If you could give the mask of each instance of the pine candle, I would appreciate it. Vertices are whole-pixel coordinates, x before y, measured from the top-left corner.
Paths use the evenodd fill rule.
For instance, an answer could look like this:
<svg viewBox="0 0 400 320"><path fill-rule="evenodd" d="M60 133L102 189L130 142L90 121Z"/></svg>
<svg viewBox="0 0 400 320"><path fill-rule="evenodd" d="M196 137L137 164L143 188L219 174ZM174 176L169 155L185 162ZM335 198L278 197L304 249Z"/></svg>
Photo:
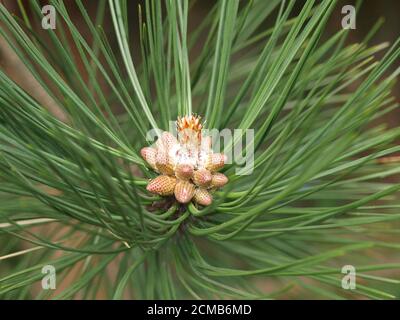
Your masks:
<svg viewBox="0 0 400 320"><path fill-rule="evenodd" d="M203 206L208 206L213 202L212 191L222 187L228 182L228 178L224 174L217 172L223 167L226 162L226 156L221 153L214 153L212 149L212 140L210 136L202 136L202 126L200 116L190 115L178 119L176 123L177 127L178 139L172 133L164 131L157 141L154 147L144 147L141 151L141 155L148 164L159 176L151 180L147 186L147 190L152 193L162 196L169 196L174 195L176 200L180 203L186 204L192 201Z"/></svg>

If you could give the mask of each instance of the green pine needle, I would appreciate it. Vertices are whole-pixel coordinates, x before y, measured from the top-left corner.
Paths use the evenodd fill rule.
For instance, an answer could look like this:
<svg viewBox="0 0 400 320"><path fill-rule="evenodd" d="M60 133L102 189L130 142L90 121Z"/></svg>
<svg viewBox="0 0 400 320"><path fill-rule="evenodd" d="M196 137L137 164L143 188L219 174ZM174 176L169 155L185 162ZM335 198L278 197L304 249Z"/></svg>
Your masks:
<svg viewBox="0 0 400 320"><path fill-rule="evenodd" d="M400 38L393 44L369 45L369 40L382 24L380 20L361 43L346 44L349 30L339 30L334 34L325 33L327 22L336 6L336 0L306 1L298 14L294 12L294 1L218 0L194 31L188 26L197 4L188 0L145 1L144 7L139 7L139 33L133 32L131 9L127 1L99 1L95 16L88 15L84 2L77 0L79 27L62 0L53 0L57 14L57 30L36 31L42 17L39 1L17 2L23 19L15 17L0 3L0 34L9 44L19 61L65 117L60 121L46 105L0 70L0 264L0 298L5 299L183 299L265 299L285 297L394 299L400 298L399 163L381 160L399 152L400 128L387 128L384 116L399 106L390 94L400 69L390 72L400 55ZM239 164L228 165L224 171L231 182L215 193L213 205L205 208L190 205L181 210L175 204L168 208L153 206L160 198L146 192L147 181L155 175L146 168L138 150L147 145L146 134L150 129L168 129L170 121L193 112L203 116L207 128L254 129L254 171L249 175L236 175ZM53 265L57 273L57 290L41 290L42 267ZM353 265L357 271L357 289L345 291L341 286L344 265ZM246 137L240 134L224 146L227 153ZM374 56L383 50L384 56L379 61ZM113 32L105 29L108 20Z"/></svg>

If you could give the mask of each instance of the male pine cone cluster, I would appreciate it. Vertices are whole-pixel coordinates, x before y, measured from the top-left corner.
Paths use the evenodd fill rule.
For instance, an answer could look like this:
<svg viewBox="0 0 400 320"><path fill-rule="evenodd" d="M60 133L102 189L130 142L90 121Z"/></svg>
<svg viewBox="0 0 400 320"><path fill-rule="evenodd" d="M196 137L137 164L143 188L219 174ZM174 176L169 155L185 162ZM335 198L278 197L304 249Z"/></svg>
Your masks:
<svg viewBox="0 0 400 320"><path fill-rule="evenodd" d="M165 131L157 141L154 147L142 147L141 154L143 158L153 170L160 174L159 176L149 182L147 186L147 190L152 193L162 196L174 196L179 203L185 204L191 201L203 206L208 206L213 202L212 191L222 187L228 182L228 178L224 174L216 172L223 167L226 162L226 157L220 153L213 153L211 146L211 137L202 137L202 127L199 116L191 115L178 119L177 123L178 139L171 133Z"/></svg>

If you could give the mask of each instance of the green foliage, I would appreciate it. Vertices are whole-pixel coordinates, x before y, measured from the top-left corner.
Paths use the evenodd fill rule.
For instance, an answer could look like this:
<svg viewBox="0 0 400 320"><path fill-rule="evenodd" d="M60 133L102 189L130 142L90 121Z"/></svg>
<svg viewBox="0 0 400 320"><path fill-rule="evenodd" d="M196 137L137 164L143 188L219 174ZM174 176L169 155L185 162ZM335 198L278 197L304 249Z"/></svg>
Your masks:
<svg viewBox="0 0 400 320"><path fill-rule="evenodd" d="M400 150L398 143L400 128L388 128L381 118L398 106L389 93L400 70L390 74L388 70L400 56L399 40L387 49L387 45L367 46L375 28L362 43L345 45L348 29L327 36L325 28L336 1L307 1L296 16L293 12L294 1L219 1L192 33L188 31L188 22L196 4L186 1L145 1L145 7L140 9L139 34L132 34L127 0L98 1L97 17L90 17L82 0L75 2L90 38L79 29L62 1L53 0L58 15L57 30L36 34L33 27L41 18L39 3L31 0L28 4L36 19L19 20L0 3L1 34L47 93L67 116L68 122L61 121L0 70L0 267L0 297L6 299L89 298L249 298L310 297L335 299L365 297L376 299L399 298L399 233L398 165L376 161ZM189 205L186 209L154 207L154 202L161 200L145 191L148 178L155 176L146 167L139 154L140 148L147 145L146 132L152 128L168 129L168 122L193 111L205 117L208 128L255 129L255 171L250 175L235 175L236 163L225 168L231 182L216 194L213 205L204 209ZM41 268L49 264L56 266L58 288L57 292L40 290ZM341 267L348 264L356 266L358 279L356 291L341 290ZM112 20L113 34L108 36L101 25L108 19ZM373 55L385 49L385 56L378 62ZM266 18L275 20L272 28L265 28ZM134 61L133 48L141 53L141 60Z"/></svg>

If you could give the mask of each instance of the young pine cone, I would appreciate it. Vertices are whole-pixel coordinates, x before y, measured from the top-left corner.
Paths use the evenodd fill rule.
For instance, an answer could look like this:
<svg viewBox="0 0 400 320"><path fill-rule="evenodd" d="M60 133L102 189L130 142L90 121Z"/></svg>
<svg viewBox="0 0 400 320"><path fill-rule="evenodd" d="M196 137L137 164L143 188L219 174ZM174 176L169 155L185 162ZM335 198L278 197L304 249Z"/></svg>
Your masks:
<svg viewBox="0 0 400 320"><path fill-rule="evenodd" d="M169 196L174 195L176 200L180 203L188 203L191 201L203 206L207 206L211 204L213 200L211 192L216 189L222 187L228 182L228 178L224 174L216 172L223 167L226 162L226 156L220 153L213 153L211 146L211 137L202 137L202 125L198 116L192 115L177 119L178 140L174 135L169 132L163 132L161 136L156 142L154 147L146 147L142 148L141 153L142 157L148 164L150 168L159 174L159 176L151 180L147 186L147 190L152 193L162 196Z"/></svg>

